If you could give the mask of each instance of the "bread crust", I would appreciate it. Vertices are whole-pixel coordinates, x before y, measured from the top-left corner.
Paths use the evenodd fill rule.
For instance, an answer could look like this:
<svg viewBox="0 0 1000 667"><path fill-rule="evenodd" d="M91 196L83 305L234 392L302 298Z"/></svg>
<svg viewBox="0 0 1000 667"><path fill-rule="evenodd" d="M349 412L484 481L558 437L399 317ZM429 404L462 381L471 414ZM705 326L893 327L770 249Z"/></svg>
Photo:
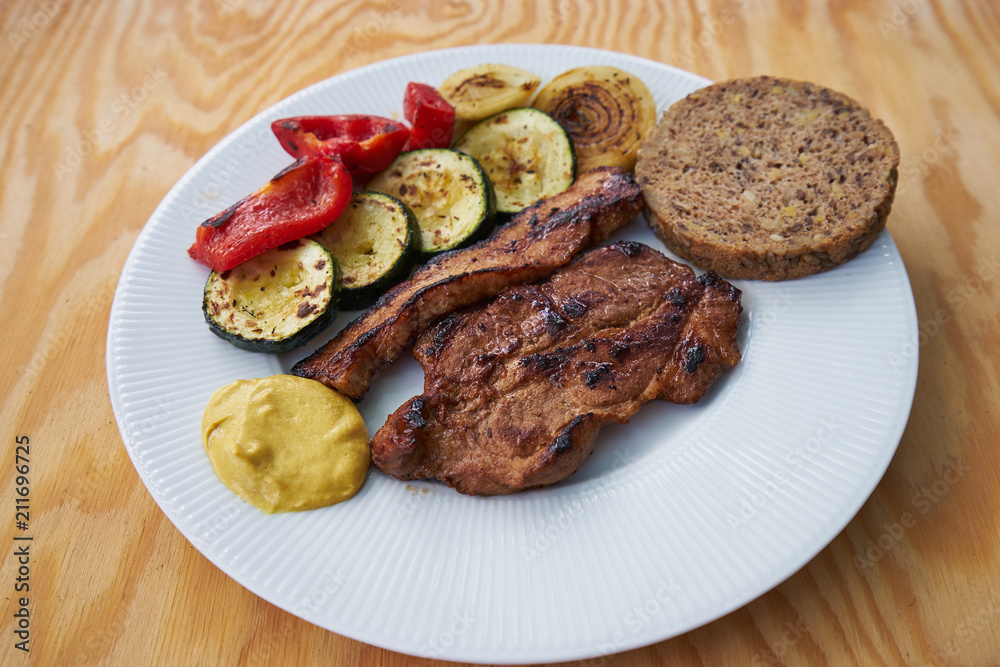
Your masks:
<svg viewBox="0 0 1000 667"><path fill-rule="evenodd" d="M722 82L703 88L671 106L641 146L635 173L645 199L644 216L668 249L702 268L736 279L783 280L811 275L839 266L869 247L885 226L898 181L899 149L890 129L851 97L815 84L768 76Z"/></svg>

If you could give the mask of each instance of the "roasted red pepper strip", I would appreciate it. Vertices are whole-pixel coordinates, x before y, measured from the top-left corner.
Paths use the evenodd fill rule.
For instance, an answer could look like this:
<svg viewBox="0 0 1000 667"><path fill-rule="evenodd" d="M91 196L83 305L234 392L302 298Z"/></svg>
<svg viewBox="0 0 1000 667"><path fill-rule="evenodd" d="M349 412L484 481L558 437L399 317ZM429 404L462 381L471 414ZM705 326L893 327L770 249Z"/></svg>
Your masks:
<svg viewBox="0 0 1000 667"><path fill-rule="evenodd" d="M426 84L411 82L407 87L404 96L404 118L412 125L410 138L403 151L425 148L448 148L452 143L455 114L455 108L432 87Z"/></svg>
<svg viewBox="0 0 1000 667"><path fill-rule="evenodd" d="M337 115L333 116L304 116L281 119L272 123L272 130L284 149L293 157L314 156L330 156L340 160L355 179L362 179L389 166L409 139L410 129L404 124L382 117L366 115Z"/></svg>
<svg viewBox="0 0 1000 667"><path fill-rule="evenodd" d="M195 243L188 250L189 256L217 271L225 271L272 248L319 231L335 220L347 206L352 194L352 181L344 166L331 158L304 157L280 172L261 188L201 224L197 230Z"/></svg>

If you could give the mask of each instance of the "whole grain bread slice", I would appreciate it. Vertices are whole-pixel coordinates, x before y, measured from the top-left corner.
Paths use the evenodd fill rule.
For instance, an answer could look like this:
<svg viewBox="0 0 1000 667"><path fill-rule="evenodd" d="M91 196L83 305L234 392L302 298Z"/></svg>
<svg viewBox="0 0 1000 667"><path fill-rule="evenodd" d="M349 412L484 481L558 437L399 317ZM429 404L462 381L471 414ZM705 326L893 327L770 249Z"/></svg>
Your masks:
<svg viewBox="0 0 1000 667"><path fill-rule="evenodd" d="M883 229L892 204L898 176L899 148L889 128L849 96L811 83L763 76L723 82L698 90L669 108L641 146L635 172L646 201L645 217L670 250L703 268L730 278L780 280L811 275L840 265L867 248Z"/></svg>

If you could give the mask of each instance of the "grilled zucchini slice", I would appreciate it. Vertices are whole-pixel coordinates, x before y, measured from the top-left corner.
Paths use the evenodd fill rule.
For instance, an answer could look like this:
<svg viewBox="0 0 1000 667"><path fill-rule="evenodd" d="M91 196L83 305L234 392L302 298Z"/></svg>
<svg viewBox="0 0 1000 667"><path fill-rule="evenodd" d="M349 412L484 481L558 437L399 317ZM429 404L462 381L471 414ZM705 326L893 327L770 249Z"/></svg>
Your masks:
<svg viewBox="0 0 1000 667"><path fill-rule="evenodd" d="M340 309L345 310L356 310L370 307L383 292L396 283L407 277L420 256L420 230L414 215L407 206L394 197L378 192L362 191L354 193L346 209L335 222L313 237L333 255L341 269Z"/></svg>
<svg viewBox="0 0 1000 667"><path fill-rule="evenodd" d="M539 200L563 192L573 183L575 169L575 155L572 141L566 131L548 114L533 108L520 108L499 113L473 126L459 139L454 148L475 158L489 177L495 189L498 215L509 217Z"/></svg>
<svg viewBox="0 0 1000 667"><path fill-rule="evenodd" d="M203 313L211 331L239 348L253 352L276 353L287 352L303 345L329 325L337 314L340 283L340 272L336 260L321 244L309 239L299 239L271 249L224 272L212 271L206 283L203 296Z"/></svg>
<svg viewBox="0 0 1000 667"><path fill-rule="evenodd" d="M387 169L375 175L367 185L367 189L396 197L410 208L415 216L420 229L421 251L425 259L442 252L464 247L487 237L494 228L496 204L492 185L479 164L473 157L450 149L439 148L418 150L401 153Z"/></svg>

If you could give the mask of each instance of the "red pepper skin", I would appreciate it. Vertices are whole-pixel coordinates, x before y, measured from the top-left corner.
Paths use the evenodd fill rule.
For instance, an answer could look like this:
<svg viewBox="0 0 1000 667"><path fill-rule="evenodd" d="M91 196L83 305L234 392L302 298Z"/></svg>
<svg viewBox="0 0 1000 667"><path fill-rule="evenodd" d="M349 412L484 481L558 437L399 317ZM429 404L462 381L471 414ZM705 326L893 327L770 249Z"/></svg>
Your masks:
<svg viewBox="0 0 1000 667"><path fill-rule="evenodd" d="M410 136L410 129L404 124L383 117L366 115L337 115L333 116L304 116L281 119L273 122L271 126L273 132L286 152L295 157L311 156L315 157L330 156L341 161L355 180L362 181L372 174L389 166L405 145Z"/></svg>
<svg viewBox="0 0 1000 667"><path fill-rule="evenodd" d="M320 231L338 217L350 201L352 190L351 178L342 164L329 158L303 157L277 174L265 185L225 210L202 223L197 229L195 242L187 252L192 258L217 271L225 271L272 248Z"/></svg>
<svg viewBox="0 0 1000 667"><path fill-rule="evenodd" d="M426 84L410 82L407 86L404 96L404 118L411 124L411 135L403 151L427 148L447 148L452 144L455 115L455 108L432 87Z"/></svg>

